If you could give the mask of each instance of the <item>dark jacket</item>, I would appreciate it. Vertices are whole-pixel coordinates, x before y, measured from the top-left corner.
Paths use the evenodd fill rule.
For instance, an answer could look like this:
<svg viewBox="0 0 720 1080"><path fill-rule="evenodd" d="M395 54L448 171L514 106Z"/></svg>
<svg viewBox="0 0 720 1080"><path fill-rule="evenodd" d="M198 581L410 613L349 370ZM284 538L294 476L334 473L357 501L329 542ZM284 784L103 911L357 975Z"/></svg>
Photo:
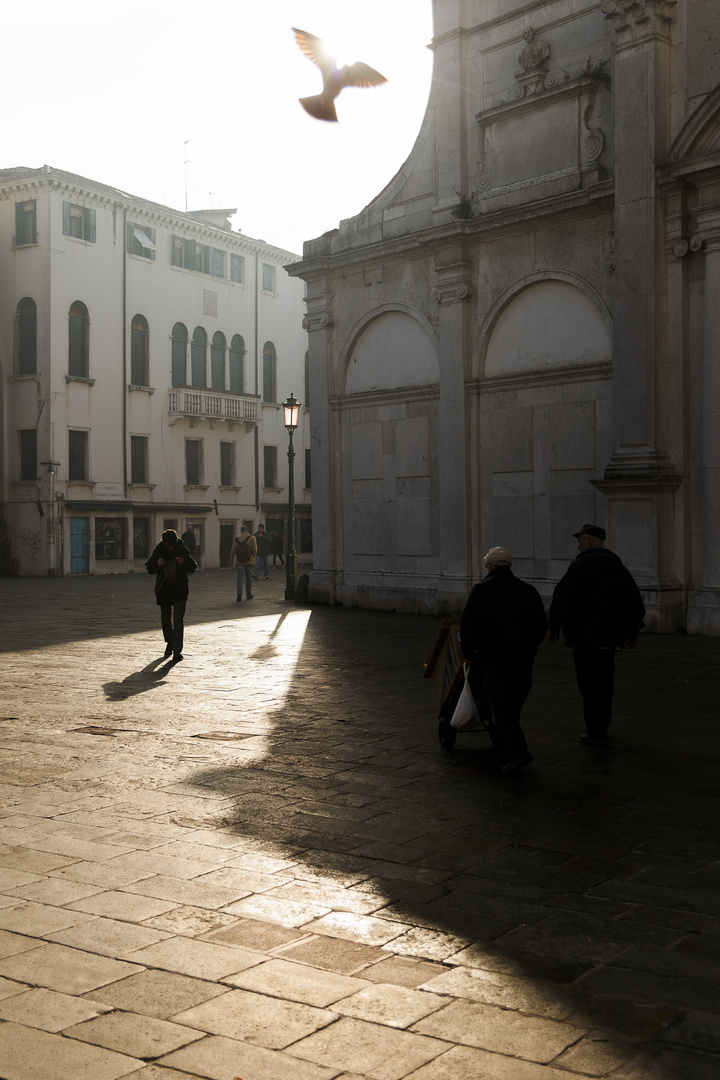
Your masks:
<svg viewBox="0 0 720 1080"><path fill-rule="evenodd" d="M460 637L463 654L467 660L475 660L482 666L489 664L501 664L509 666L531 663L539 646L547 632L547 620L540 595L534 587L516 577L510 568L505 566L492 569L483 580L472 589L461 620Z"/></svg>
<svg viewBox="0 0 720 1080"><path fill-rule="evenodd" d="M645 606L635 581L618 556L608 549L593 546L577 556L555 588L549 614L550 631L558 635L562 627L566 645L581 648L602 648L622 646L629 637L634 637L644 625Z"/></svg>
<svg viewBox="0 0 720 1080"><path fill-rule="evenodd" d="M145 565L149 573L157 575L156 582L156 596L157 604L163 606L175 604L180 600L187 598L189 592L188 581L188 575L194 573L198 564L180 538L174 548L169 548L163 541L159 542ZM174 563L174 580L167 580L167 565L170 562ZM163 558L165 566L158 567L158 558ZM179 565L173 561L182 556L183 563Z"/></svg>
<svg viewBox="0 0 720 1080"><path fill-rule="evenodd" d="M260 556L266 556L270 554L270 539L267 532L260 533L259 531L254 534L257 542L257 554Z"/></svg>
<svg viewBox="0 0 720 1080"><path fill-rule="evenodd" d="M272 555L283 555L283 540L281 535L279 532L275 532L272 537L271 543Z"/></svg>

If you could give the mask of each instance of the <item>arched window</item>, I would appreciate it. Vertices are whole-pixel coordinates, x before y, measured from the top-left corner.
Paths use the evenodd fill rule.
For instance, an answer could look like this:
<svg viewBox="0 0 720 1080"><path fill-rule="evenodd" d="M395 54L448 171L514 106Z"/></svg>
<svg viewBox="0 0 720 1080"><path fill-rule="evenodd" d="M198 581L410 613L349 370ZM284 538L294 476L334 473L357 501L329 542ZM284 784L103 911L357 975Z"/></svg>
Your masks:
<svg viewBox="0 0 720 1080"><path fill-rule="evenodd" d="M182 323L177 323L173 326L172 333L171 359L172 387L183 387L187 385L187 354L188 332L186 327Z"/></svg>
<svg viewBox="0 0 720 1080"><path fill-rule="evenodd" d="M277 365L276 351L272 342L268 341L263 348L263 401L276 403L277 399L276 369Z"/></svg>
<svg viewBox="0 0 720 1080"><path fill-rule="evenodd" d="M87 379L89 375L89 317L88 310L84 303L77 301L72 304L69 310L69 346L68 375Z"/></svg>
<svg viewBox="0 0 720 1080"><path fill-rule="evenodd" d="M245 343L241 336L236 334L232 337L229 353L229 388L230 392L240 394L244 393L244 361Z"/></svg>
<svg viewBox="0 0 720 1080"><path fill-rule="evenodd" d="M15 365L16 373L20 375L37 373L37 309L35 301L25 296L19 303L16 310L16 361Z"/></svg>
<svg viewBox="0 0 720 1080"><path fill-rule="evenodd" d="M218 331L213 335L211 347L211 382L213 390L225 391L226 387L225 372L225 358L226 340L224 334Z"/></svg>
<svg viewBox="0 0 720 1080"><path fill-rule="evenodd" d="M197 327L194 331L191 346L191 385L194 387L207 387L207 332L201 327Z"/></svg>
<svg viewBox="0 0 720 1080"><path fill-rule="evenodd" d="M131 369L130 380L132 385L141 386L149 386L149 328L148 323L144 316L138 314L133 318L131 326Z"/></svg>
<svg viewBox="0 0 720 1080"><path fill-rule="evenodd" d="M309 353L306 351L304 361L304 395L305 393L303 404L306 408L310 406L310 384L309 361Z"/></svg>

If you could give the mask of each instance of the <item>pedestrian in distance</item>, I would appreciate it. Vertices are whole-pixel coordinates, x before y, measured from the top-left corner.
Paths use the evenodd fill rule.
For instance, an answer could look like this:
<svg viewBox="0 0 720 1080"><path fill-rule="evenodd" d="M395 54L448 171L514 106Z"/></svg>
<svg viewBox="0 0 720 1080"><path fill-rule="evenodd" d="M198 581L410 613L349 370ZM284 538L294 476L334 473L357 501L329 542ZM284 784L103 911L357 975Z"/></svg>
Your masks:
<svg viewBox="0 0 720 1080"><path fill-rule="evenodd" d="M262 566L265 579L269 579L269 567L270 539L267 534L263 525L260 524L257 531L254 535L257 543L257 552L254 577L257 581Z"/></svg>
<svg viewBox="0 0 720 1080"><path fill-rule="evenodd" d="M250 533L248 527L243 524L239 536L235 538L233 547L232 564L237 566L236 602L241 602L244 582L247 601L253 599L252 586L253 570L257 553L257 544L255 536Z"/></svg>
<svg viewBox="0 0 720 1080"><path fill-rule="evenodd" d="M510 775L518 772L533 760L520 723L521 711L532 686L532 672L535 655L547 632L547 620L540 595L534 587L513 575L511 554L505 547L495 546L486 553L485 562L488 573L471 591L461 619L460 642L464 658L471 663L470 682L477 695L480 715L487 722L494 748L501 762L504 773Z"/></svg>
<svg viewBox="0 0 720 1080"><path fill-rule="evenodd" d="M181 539L187 548L190 554L195 558L196 552L197 542L192 523L188 523L186 531L182 534Z"/></svg>
<svg viewBox="0 0 720 1080"><path fill-rule="evenodd" d="M549 640L556 643L562 630L566 646L572 647L578 688L582 697L586 731L580 735L580 741L593 746L605 745L611 718L614 683L615 654L626 646L633 649L638 643L640 631L644 625L645 607L639 590L632 576L615 553L603 547L607 532L600 526L586 523L575 536L579 553L555 588L549 612Z"/></svg>
<svg viewBox="0 0 720 1080"><path fill-rule="evenodd" d="M172 656L175 663L183 660L184 617L189 590L188 578L197 568L197 563L182 540L174 529L167 529L145 565L149 573L156 574L155 595L161 614L161 626L166 647L164 654L165 660Z"/></svg>
<svg viewBox="0 0 720 1080"><path fill-rule="evenodd" d="M273 568L276 568L276 559L279 558L281 566L284 566L283 547L282 536L278 531L274 531L272 536L271 547L273 558Z"/></svg>

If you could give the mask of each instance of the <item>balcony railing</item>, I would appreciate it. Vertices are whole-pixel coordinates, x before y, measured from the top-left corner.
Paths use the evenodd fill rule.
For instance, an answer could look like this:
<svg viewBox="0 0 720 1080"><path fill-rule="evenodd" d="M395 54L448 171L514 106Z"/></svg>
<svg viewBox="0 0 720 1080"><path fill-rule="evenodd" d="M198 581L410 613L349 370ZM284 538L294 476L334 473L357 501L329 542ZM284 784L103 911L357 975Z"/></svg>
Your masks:
<svg viewBox="0 0 720 1080"><path fill-rule="evenodd" d="M175 420L183 416L196 420L225 421L229 423L244 423L251 426L259 424L259 398L219 392L184 388L170 390L169 395L169 412Z"/></svg>

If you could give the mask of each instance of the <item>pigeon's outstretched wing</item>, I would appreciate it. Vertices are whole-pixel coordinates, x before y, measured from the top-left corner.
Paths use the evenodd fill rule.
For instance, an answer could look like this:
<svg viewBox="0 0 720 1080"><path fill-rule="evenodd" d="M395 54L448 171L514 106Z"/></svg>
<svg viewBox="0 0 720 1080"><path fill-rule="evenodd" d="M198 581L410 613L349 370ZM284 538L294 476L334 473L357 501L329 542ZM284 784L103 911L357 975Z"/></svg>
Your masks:
<svg viewBox="0 0 720 1080"><path fill-rule="evenodd" d="M303 54L314 63L320 70L325 80L335 68L335 59L327 52L323 40L309 33L293 27L292 29L299 47Z"/></svg>
<svg viewBox="0 0 720 1080"><path fill-rule="evenodd" d="M343 86L367 87L374 86L387 82L387 79L379 72L363 62L357 62L353 64L344 66L341 71Z"/></svg>

